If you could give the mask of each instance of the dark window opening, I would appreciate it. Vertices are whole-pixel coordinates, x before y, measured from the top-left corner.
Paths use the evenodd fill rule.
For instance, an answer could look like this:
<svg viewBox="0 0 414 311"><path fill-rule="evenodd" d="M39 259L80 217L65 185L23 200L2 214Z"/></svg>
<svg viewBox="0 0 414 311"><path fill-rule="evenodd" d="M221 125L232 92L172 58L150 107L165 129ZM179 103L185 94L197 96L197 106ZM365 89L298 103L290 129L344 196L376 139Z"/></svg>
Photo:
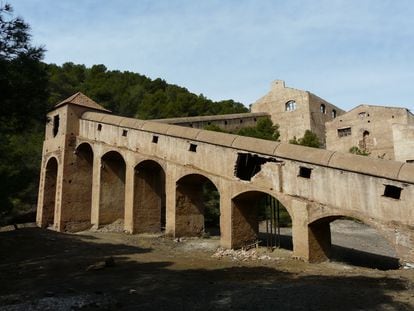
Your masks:
<svg viewBox="0 0 414 311"><path fill-rule="evenodd" d="M390 185L385 185L384 193L383 196L395 199L400 199L402 188Z"/></svg>
<svg viewBox="0 0 414 311"><path fill-rule="evenodd" d="M254 118L254 122L257 122L257 118Z"/></svg>
<svg viewBox="0 0 414 311"><path fill-rule="evenodd" d="M334 110L336 109L332 110L331 116L333 117L331 118L336 118L337 114L336 110Z"/></svg>
<svg viewBox="0 0 414 311"><path fill-rule="evenodd" d="M196 152L197 148L197 145L195 144L190 144L189 149L189 151L194 152Z"/></svg>
<svg viewBox="0 0 414 311"><path fill-rule="evenodd" d="M298 175L299 177L308 178L308 180L311 176L312 169L310 168L300 166L299 171L299 175Z"/></svg>
<svg viewBox="0 0 414 311"><path fill-rule="evenodd" d="M60 119L59 115L55 115L57 116L54 116L53 121L53 135L54 137L58 134L60 122Z"/></svg>
<svg viewBox="0 0 414 311"><path fill-rule="evenodd" d="M321 104L320 107L320 112L324 114L326 114L326 108L325 104Z"/></svg>
<svg viewBox="0 0 414 311"><path fill-rule="evenodd" d="M122 135L122 136L126 137L128 132L127 130L123 130Z"/></svg>
<svg viewBox="0 0 414 311"><path fill-rule="evenodd" d="M227 125L228 123L228 121L224 121L224 124Z"/></svg>
<svg viewBox="0 0 414 311"><path fill-rule="evenodd" d="M285 104L285 111L292 111L296 110L296 102L293 100L291 100L286 103Z"/></svg>
<svg viewBox="0 0 414 311"><path fill-rule="evenodd" d="M243 180L250 181L252 177L256 175L261 169L262 165L268 162L276 162L276 160L272 158L267 158L256 155L258 154L242 153L238 153L238 156L235 167L235 176Z"/></svg>
<svg viewBox="0 0 414 311"><path fill-rule="evenodd" d="M209 125L211 125L211 122L206 123Z"/></svg>
<svg viewBox="0 0 414 311"><path fill-rule="evenodd" d="M351 127L349 127L345 128L337 129L338 136L341 137L350 136L352 134Z"/></svg>
<svg viewBox="0 0 414 311"><path fill-rule="evenodd" d="M414 160L406 160L406 163L414 163Z"/></svg>
<svg viewBox="0 0 414 311"><path fill-rule="evenodd" d="M99 131L103 130L102 129L102 124L98 124L97 129Z"/></svg>
<svg viewBox="0 0 414 311"><path fill-rule="evenodd" d="M243 121L244 120L240 119L240 123L243 123Z"/></svg>
<svg viewBox="0 0 414 311"><path fill-rule="evenodd" d="M191 123L190 122L189 127L193 127L193 124Z"/></svg>
<svg viewBox="0 0 414 311"><path fill-rule="evenodd" d="M158 139L159 137L155 135L152 137L152 143L158 144L156 143L158 143Z"/></svg>

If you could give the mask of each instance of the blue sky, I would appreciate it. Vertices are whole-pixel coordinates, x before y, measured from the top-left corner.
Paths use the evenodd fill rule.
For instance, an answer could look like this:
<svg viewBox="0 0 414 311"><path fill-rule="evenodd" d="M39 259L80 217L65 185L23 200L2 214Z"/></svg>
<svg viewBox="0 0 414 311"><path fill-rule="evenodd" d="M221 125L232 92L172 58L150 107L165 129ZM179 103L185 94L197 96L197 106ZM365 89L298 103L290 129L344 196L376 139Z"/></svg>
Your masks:
<svg viewBox="0 0 414 311"><path fill-rule="evenodd" d="M31 25L34 44L44 44L47 50L45 62L61 64L68 61L89 65L102 63L110 69L126 70L140 73L153 78L161 77L168 82L183 86L195 93L204 95L214 100L233 99L249 105L269 91L271 81L283 78L288 86L308 90L348 111L360 103L405 107L414 110L414 0L329 0L324 1L248 0L151 1L141 0L9 0L18 15Z"/></svg>

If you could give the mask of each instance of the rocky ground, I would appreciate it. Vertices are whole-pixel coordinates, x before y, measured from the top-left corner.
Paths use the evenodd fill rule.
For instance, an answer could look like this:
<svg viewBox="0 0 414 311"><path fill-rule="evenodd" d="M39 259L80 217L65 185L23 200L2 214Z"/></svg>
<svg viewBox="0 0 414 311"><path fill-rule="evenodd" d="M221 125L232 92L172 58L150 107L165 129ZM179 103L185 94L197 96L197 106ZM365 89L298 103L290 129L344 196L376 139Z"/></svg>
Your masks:
<svg viewBox="0 0 414 311"><path fill-rule="evenodd" d="M21 228L0 233L0 310L222 310L414 310L414 270L404 268L389 270L374 269L376 261L393 257L385 242L382 247L369 229L353 222L341 221L333 225L333 240L336 244L336 261L317 264L309 264L292 258L288 249L269 250L265 247L243 251L229 251L218 248L218 238L200 239L170 239L157 235L128 235L117 232L118 223L95 232L87 231L76 234L66 234L34 228ZM283 243L289 248L289 230L284 230ZM378 254L372 254L371 248L376 250ZM368 254L368 259L359 260Z"/></svg>

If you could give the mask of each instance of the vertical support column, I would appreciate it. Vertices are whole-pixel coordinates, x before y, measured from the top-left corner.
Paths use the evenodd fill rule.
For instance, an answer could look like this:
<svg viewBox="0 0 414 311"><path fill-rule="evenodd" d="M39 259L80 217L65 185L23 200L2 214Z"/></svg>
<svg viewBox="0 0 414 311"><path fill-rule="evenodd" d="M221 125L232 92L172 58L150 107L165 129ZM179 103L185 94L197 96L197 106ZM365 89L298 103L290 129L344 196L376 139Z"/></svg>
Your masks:
<svg viewBox="0 0 414 311"><path fill-rule="evenodd" d="M96 150L95 150L93 164L93 168L92 189L91 212L91 224L96 228L100 227L99 226L99 217L100 195L100 190L101 168L101 153Z"/></svg>
<svg viewBox="0 0 414 311"><path fill-rule="evenodd" d="M56 184L55 206L54 223L54 229L57 231L61 231L65 228L63 228L62 219L62 197L63 185L64 177L63 179L64 167L64 155L62 155L62 158L60 164L58 161L58 166Z"/></svg>
<svg viewBox="0 0 414 311"><path fill-rule="evenodd" d="M135 230L134 225L134 167L129 158L127 158L126 168L125 185L125 205L124 228L125 231L132 234Z"/></svg>
<svg viewBox="0 0 414 311"><path fill-rule="evenodd" d="M328 222L323 222L309 225L308 214L308 203L294 200L293 199L291 209L293 213L292 218L292 228L293 250L293 256L309 262L320 262L328 259L331 245L330 227Z"/></svg>
<svg viewBox="0 0 414 311"><path fill-rule="evenodd" d="M223 182L220 186L219 193L220 191L220 232L221 236L220 239L220 243L221 247L226 248L232 248L232 205L231 194L229 190L230 186Z"/></svg>
<svg viewBox="0 0 414 311"><path fill-rule="evenodd" d="M166 172L166 184L165 188L166 202L166 227L165 234L169 236L175 236L176 218L176 183L175 174L172 174L172 169L167 165Z"/></svg>
<svg viewBox="0 0 414 311"><path fill-rule="evenodd" d="M45 173L46 168L46 164L44 160L44 157L42 157L41 168L39 184L38 199L37 206L36 221L36 225L39 227L44 227L45 225L43 222L43 211L44 199L45 183L46 171ZM43 153L44 155L44 150Z"/></svg>

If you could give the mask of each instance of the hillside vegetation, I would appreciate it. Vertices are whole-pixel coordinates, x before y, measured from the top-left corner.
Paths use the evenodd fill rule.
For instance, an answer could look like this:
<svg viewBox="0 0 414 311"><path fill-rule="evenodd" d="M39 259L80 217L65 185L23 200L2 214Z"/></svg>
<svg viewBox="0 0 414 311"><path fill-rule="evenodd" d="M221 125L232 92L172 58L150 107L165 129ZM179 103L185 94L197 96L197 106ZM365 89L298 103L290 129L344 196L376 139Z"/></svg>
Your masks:
<svg viewBox="0 0 414 311"><path fill-rule="evenodd" d="M103 65L95 65L89 68L83 65L66 63L61 66L42 62L46 48L31 45L30 26L22 19L14 16L12 6L0 2L0 183L0 224L12 216L29 210L33 210L36 204L40 165L46 113L57 103L75 93L80 91L100 104L109 109L115 114L143 119L236 113L246 112L247 108L240 103L230 100L215 102L202 95L193 94L185 88L170 84L160 78L153 80L138 73L109 70Z"/></svg>

